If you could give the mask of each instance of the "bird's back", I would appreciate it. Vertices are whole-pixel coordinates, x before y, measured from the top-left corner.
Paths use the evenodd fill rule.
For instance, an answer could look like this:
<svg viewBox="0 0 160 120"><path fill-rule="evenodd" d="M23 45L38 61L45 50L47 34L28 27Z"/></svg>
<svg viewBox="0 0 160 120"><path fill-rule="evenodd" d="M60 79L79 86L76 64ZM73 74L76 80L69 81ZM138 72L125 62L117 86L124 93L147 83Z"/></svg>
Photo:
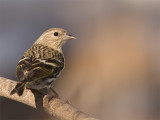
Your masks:
<svg viewBox="0 0 160 120"><path fill-rule="evenodd" d="M64 66L64 59L63 54L49 47L39 44L34 44L31 48L26 51L23 56L20 60L17 66L16 71L16 75L18 79L22 82L32 82L36 80L46 80L52 78L56 78L59 74L63 68Z"/></svg>

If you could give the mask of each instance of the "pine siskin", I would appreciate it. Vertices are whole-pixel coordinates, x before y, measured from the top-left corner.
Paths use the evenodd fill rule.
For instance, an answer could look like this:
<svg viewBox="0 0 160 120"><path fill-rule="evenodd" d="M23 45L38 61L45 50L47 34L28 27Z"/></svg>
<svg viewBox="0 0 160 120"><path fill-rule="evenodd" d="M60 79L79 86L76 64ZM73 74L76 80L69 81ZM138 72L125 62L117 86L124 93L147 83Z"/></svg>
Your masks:
<svg viewBox="0 0 160 120"><path fill-rule="evenodd" d="M25 88L33 90L37 90L39 91L42 89L51 89L56 95L56 93L51 87L51 83L53 83L59 75L64 67L64 56L62 51L62 47L66 41L71 39L75 39L75 37L68 35L66 30L59 28L51 28L43 33L37 40L24 54L18 63L16 70L16 75L19 80L19 81L13 90L12 90L10 94L13 95L11 94L17 93L20 97L23 93L24 89Z"/></svg>

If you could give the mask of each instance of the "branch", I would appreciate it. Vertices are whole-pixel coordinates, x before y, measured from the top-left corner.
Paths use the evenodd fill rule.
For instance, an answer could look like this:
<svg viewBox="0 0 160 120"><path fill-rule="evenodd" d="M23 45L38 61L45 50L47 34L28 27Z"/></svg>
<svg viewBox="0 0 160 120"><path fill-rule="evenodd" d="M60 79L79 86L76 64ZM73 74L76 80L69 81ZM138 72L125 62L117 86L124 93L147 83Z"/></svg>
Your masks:
<svg viewBox="0 0 160 120"><path fill-rule="evenodd" d="M92 117L80 111L75 108L70 104L66 102L65 102L58 98L55 98L51 99L48 103L48 96L44 96L43 101L43 106L45 111L49 114L58 118L58 119L65 120L99 120L97 119ZM35 102L35 98L31 91L27 89L26 88L22 96L18 96L17 94L11 95L10 96L10 91L14 88L17 82L15 82L15 81L0 77L0 96L1 96L17 101L25 104L30 106L34 108L36 108Z"/></svg>

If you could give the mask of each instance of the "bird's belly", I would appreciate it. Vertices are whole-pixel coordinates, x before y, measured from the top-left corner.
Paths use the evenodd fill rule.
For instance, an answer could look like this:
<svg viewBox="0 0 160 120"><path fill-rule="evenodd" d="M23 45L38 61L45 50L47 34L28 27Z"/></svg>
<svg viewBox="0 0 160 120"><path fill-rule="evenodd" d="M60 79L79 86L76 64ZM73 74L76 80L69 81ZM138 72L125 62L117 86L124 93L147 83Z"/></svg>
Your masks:
<svg viewBox="0 0 160 120"><path fill-rule="evenodd" d="M50 84L56 80L56 78L48 78L43 81L47 84Z"/></svg>
<svg viewBox="0 0 160 120"><path fill-rule="evenodd" d="M49 78L42 80L40 80L36 81L38 80L31 82L29 82L27 86L27 88L34 89L38 90L46 88L49 89L50 88L52 83L57 79L53 77L54 78Z"/></svg>

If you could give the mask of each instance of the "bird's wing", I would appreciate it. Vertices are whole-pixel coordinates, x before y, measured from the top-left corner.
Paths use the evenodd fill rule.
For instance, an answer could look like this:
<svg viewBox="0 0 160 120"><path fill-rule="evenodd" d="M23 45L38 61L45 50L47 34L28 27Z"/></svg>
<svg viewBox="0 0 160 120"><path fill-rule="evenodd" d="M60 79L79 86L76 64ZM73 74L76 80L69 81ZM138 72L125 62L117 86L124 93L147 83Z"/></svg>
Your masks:
<svg viewBox="0 0 160 120"><path fill-rule="evenodd" d="M30 57L31 58L22 58L19 62L16 69L16 74L17 78L21 81L25 81L27 82L39 79L42 79L50 77L56 77L60 72L63 68L64 67L64 63L53 58L51 59L34 59Z"/></svg>
<svg viewBox="0 0 160 120"><path fill-rule="evenodd" d="M16 70L16 74L17 78L21 81L31 81L37 79L42 79L48 77L56 77L63 68L64 66L64 59L63 54L53 49L39 44L36 44L34 45L24 53L23 57L21 58L17 66Z"/></svg>

